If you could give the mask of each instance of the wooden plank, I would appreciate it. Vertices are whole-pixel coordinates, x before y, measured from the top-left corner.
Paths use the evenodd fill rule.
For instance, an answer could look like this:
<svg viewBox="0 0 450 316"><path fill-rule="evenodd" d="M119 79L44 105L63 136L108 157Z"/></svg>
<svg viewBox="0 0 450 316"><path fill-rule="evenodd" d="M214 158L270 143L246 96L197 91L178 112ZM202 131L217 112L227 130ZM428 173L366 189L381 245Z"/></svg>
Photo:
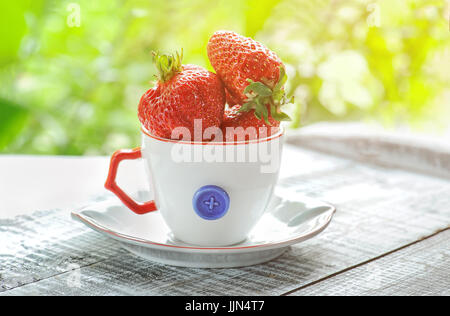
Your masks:
<svg viewBox="0 0 450 316"><path fill-rule="evenodd" d="M446 230L431 237L388 255L322 281L310 286L306 285L300 290L290 293L290 295L333 295L342 296L385 295L414 296L423 295L434 296L441 295L446 296L450 295L450 230Z"/></svg>
<svg viewBox="0 0 450 316"><path fill-rule="evenodd" d="M38 211L30 215L24 215L11 219L0 219L0 226L0 282L0 292L27 284L36 282L68 271L72 269L100 262L121 250L116 243L94 232L93 233L71 224L68 213L55 210L49 211Z"/></svg>
<svg viewBox="0 0 450 316"><path fill-rule="evenodd" d="M360 124L336 123L321 123L300 130L288 138L290 143L307 148L364 162L368 162L380 165L414 171L450 179L450 139L446 139L420 135L412 135L408 133L391 132L378 128L371 128L366 125Z"/></svg>
<svg viewBox="0 0 450 316"><path fill-rule="evenodd" d="M281 257L268 263L250 267L233 269L196 269L165 266L146 261L129 254L113 242L70 220L68 212L49 211L9 220L0 220L0 240L8 240L8 246L0 244L0 290L2 295L52 294L59 295L77 294L82 295L125 295L129 294L156 295L277 295L282 294L371 259L444 229L450 226L450 214L448 207L450 200L450 181L388 168L370 166L301 149L300 159L293 159L303 173L283 180L281 184L284 190L297 192L332 202L338 209L335 219L324 233L313 239L293 247ZM321 167L315 168L301 160L302 155ZM80 287L74 285L70 281L78 278Z"/></svg>

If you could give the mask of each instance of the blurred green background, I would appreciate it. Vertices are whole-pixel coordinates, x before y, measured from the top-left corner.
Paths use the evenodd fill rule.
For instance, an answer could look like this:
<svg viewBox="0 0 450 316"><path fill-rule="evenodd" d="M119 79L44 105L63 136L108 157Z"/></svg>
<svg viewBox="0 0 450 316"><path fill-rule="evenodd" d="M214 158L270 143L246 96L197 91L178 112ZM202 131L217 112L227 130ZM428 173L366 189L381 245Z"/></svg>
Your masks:
<svg viewBox="0 0 450 316"><path fill-rule="evenodd" d="M261 41L276 52L286 64L289 77L287 89L299 102L286 110L294 118L290 126L294 128L326 120L379 122L389 127L404 126L416 129L447 129L450 121L450 63L449 1L417 0L226 0L222 1L194 0L185 1L99 0L58 1L54 0L24 0L20 1L1 1L0 8L0 151L8 153L86 155L109 154L117 148L139 145L139 123L137 117L137 105L140 97L151 85L154 72L150 52L154 50L169 51L184 47L184 63L195 63L212 69L206 56L206 44L212 33L220 29L233 30Z"/></svg>

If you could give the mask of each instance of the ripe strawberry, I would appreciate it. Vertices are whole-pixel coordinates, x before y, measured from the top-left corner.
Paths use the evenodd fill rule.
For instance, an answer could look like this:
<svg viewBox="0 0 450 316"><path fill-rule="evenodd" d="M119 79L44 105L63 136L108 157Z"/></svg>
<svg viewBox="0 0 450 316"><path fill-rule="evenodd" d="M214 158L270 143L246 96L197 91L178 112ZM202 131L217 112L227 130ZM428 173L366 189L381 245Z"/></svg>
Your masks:
<svg viewBox="0 0 450 316"><path fill-rule="evenodd" d="M280 122L276 120L268 113L268 121L267 123L263 120L255 115L255 110L252 110L245 112L239 110L243 107L240 105L236 105L231 108L225 110L224 117L221 127L224 140L228 141L245 140L249 140L256 139L260 137L267 137L277 132ZM266 108L269 112L271 110Z"/></svg>
<svg viewBox="0 0 450 316"><path fill-rule="evenodd" d="M281 106L292 101L287 99L285 95L283 86L287 79L285 72L285 68L283 64L276 54L260 43L254 40L229 31L218 31L212 35L207 46L208 57L213 67L222 80L229 95L226 101L242 105L239 109L240 112L249 112L251 109L258 119L264 118L267 125L270 120L268 114L270 112L272 118L277 121L286 120L290 118L279 110Z"/></svg>
<svg viewBox="0 0 450 316"><path fill-rule="evenodd" d="M226 103L227 103L229 107L231 107L235 105L239 104L239 100L235 99L228 91L229 90L225 89L226 99Z"/></svg>
<svg viewBox="0 0 450 316"><path fill-rule="evenodd" d="M157 83L142 96L139 104L138 113L139 119L145 128L152 134L165 138L171 138L172 130L178 127L185 127L189 129L192 141L194 136L194 120L201 119L202 133L207 127L220 126L223 119L225 104L225 91L219 76L199 66L181 64L182 54L170 55L160 55L154 52L154 60L159 73Z"/></svg>

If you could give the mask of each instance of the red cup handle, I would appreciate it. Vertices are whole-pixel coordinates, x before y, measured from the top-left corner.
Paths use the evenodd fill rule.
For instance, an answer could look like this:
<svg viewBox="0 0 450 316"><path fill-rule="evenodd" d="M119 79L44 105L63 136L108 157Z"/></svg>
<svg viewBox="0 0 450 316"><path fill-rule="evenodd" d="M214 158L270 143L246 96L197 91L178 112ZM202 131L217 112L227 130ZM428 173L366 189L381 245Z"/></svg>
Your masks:
<svg viewBox="0 0 450 316"><path fill-rule="evenodd" d="M105 188L109 190L115 194L129 209L137 214L143 214L157 210L154 200L147 202L141 204L135 201L131 198L117 185L116 180L116 176L119 164L122 160L131 159L137 159L142 158L141 150L140 146L131 150L127 149L118 150L113 154L111 158L109 171L108 176L105 183Z"/></svg>

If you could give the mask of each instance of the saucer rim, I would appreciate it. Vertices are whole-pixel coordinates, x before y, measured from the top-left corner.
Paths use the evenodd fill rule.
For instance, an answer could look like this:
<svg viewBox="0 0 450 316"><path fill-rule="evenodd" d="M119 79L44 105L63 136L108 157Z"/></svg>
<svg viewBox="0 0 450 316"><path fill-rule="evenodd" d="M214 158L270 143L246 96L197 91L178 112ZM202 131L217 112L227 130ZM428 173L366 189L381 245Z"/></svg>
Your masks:
<svg viewBox="0 0 450 316"><path fill-rule="evenodd" d="M121 242L130 243L148 248L163 250L171 250L179 252L212 253L210 252L221 253L229 253L248 252L285 247L302 242L314 237L319 234L327 228L331 222L336 212L336 207L330 203L321 201L321 203L325 204L330 207L329 214L326 219L326 223L318 228L307 234L293 238L289 238L281 241L269 243L264 243L255 245L251 245L239 247L235 246L208 247L202 246L185 246L165 244L155 242L120 233L112 230L104 226L92 219L88 219L89 216L83 215L81 212L91 205L96 204L96 202L78 209L71 212L71 217L77 221L100 233L105 234L109 237Z"/></svg>

